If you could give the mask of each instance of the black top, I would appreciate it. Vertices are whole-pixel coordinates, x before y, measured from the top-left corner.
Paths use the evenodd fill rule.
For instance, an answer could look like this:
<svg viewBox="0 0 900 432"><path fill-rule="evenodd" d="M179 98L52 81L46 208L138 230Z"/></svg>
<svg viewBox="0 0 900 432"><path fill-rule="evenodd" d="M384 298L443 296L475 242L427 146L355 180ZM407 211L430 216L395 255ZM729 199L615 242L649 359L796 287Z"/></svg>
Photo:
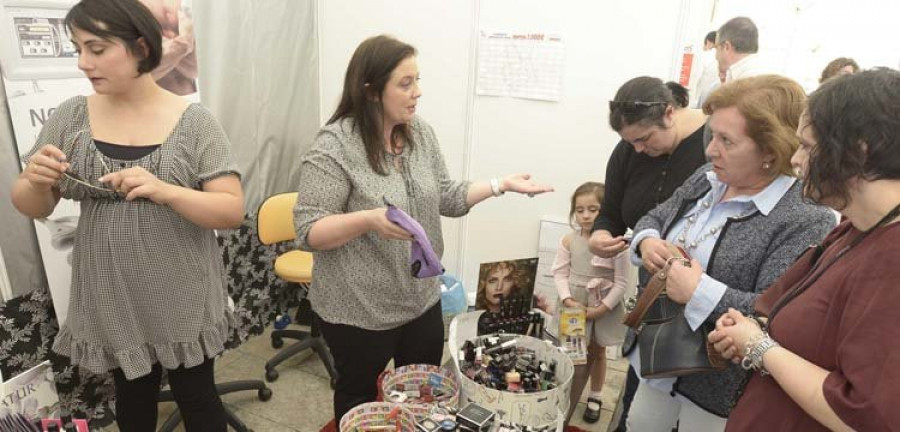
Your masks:
<svg viewBox="0 0 900 432"><path fill-rule="evenodd" d="M605 194L600 212L595 220L592 231L603 229L608 231L614 236L623 235L628 228L634 228L638 220L659 204L667 200L682 183L701 166L706 163L704 136L705 127L700 127L677 146L673 154L653 157L635 151L632 145L623 139L618 143L608 162L605 183Z"/></svg>
<svg viewBox="0 0 900 432"><path fill-rule="evenodd" d="M120 160L137 160L151 153L160 147L161 144L145 146L129 146L111 143L106 142L94 139L93 141L98 150L103 154L108 157Z"/></svg>

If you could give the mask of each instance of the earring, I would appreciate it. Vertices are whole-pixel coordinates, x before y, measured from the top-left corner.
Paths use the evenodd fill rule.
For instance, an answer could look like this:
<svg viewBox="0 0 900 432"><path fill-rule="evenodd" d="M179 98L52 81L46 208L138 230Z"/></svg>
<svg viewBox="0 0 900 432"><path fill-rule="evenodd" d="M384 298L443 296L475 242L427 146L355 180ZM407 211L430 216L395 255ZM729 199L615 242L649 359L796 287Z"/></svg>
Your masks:
<svg viewBox="0 0 900 432"><path fill-rule="evenodd" d="M762 166L763 169L765 170L769 170L771 168L771 164L767 162L764 162Z"/></svg>

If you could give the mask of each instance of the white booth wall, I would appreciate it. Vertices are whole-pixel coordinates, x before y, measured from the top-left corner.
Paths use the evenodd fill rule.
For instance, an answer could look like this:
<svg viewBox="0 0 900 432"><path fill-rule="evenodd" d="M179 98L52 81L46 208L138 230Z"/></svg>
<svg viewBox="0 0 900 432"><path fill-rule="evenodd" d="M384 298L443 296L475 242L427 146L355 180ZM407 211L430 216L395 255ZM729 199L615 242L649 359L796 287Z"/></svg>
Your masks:
<svg viewBox="0 0 900 432"><path fill-rule="evenodd" d="M885 67L900 68L900 38L897 33L897 20L900 16L900 0L861 0L852 2L841 0L717 0L711 29L715 29L733 16L746 16L754 20L759 29L760 53L765 56L776 66L775 70L800 82L808 92L818 87L821 72L830 61L839 57L852 57L862 68Z"/></svg>

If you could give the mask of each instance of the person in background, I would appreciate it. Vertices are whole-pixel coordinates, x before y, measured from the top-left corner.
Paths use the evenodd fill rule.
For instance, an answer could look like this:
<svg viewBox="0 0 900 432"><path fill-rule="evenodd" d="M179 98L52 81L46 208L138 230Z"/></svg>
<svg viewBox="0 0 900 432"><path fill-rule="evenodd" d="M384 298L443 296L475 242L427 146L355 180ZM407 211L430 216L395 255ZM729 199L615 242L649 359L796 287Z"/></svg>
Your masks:
<svg viewBox="0 0 900 432"><path fill-rule="evenodd" d="M716 59L715 52L717 31L710 31L706 36L704 41L701 66L702 66L701 74L691 94L696 102L690 106L694 108L702 108L704 102L711 92L721 84L718 72L718 63Z"/></svg>
<svg viewBox="0 0 900 432"><path fill-rule="evenodd" d="M347 68L341 100L334 114L317 136L312 147L301 160L298 200L293 215L301 248L314 254L315 263L309 296L315 316L333 356L338 375L334 396L334 409L336 421L357 404L376 400L376 379L393 357L395 366L423 363L439 365L442 357L444 332L437 278L414 278L410 269L411 234L387 218L386 201L404 211L421 225L439 258L443 251L440 216L461 217L479 202L511 192L533 195L551 191L551 187L535 184L528 174L515 174L485 182L454 181L449 175L434 131L416 112L421 93L415 47L383 34L363 41L356 49Z"/></svg>
<svg viewBox="0 0 900 432"><path fill-rule="evenodd" d="M590 251L603 258L614 258L627 249L626 231L633 228L639 219L658 204L665 201L694 171L705 163L704 146L704 126L707 118L701 111L687 108L688 94L685 88L674 82L665 83L657 78L643 76L632 79L621 86L610 103L609 124L621 137L606 165L605 194L589 240ZM616 431L624 431L629 406L639 379L630 367L622 402L624 410ZM634 340L633 333L629 332L622 349L627 354Z"/></svg>
<svg viewBox="0 0 900 432"><path fill-rule="evenodd" d="M652 210L637 223L631 248L633 262L642 265L643 281L663 268L676 248L681 248L691 258L688 265L677 259L667 273L666 293L670 301L684 306L683 317L692 331L706 335L721 314L731 308L749 312L755 299L811 244L820 241L837 221L829 209L802 201L802 184L796 180L789 159L799 145L795 133L805 98L803 87L789 79L774 74L740 79L724 85L710 96L703 109L709 114L713 138L705 152L711 162L697 170L669 199ZM725 370L693 373L675 378L641 379L628 418L628 431L667 432L676 426L685 431L722 431L730 409L730 401L743 377L743 370L735 366ZM636 369L641 367L640 346L629 358Z"/></svg>
<svg viewBox="0 0 900 432"><path fill-rule="evenodd" d="M586 423L596 423L600 417L602 388L606 377L606 347L621 344L624 338L626 328L622 323L624 316L624 308L621 301L626 289L629 269L627 253L621 253L613 258L602 258L594 256L587 247L590 231L603 202L604 187L602 183L588 182L579 186L573 193L569 215L570 223L576 223L578 228L562 237L552 269L559 300L566 308L581 308L586 310L586 338L588 342L587 364L576 366L570 393L570 406L566 422L570 419L582 395L586 383L590 378L591 388L583 418Z"/></svg>
<svg viewBox="0 0 900 432"><path fill-rule="evenodd" d="M860 69L858 65L852 58L841 57L831 61L823 70L820 77L819 82L821 84L827 80L836 76L851 75L860 72Z"/></svg>
<svg viewBox="0 0 900 432"><path fill-rule="evenodd" d="M896 282L900 279L900 130L900 71L877 69L826 82L812 94L797 132L801 143L791 161L805 179L804 194L810 199L838 210L846 219L818 246L810 247L765 294L758 298L753 311L730 310L720 317L708 339L723 356L736 360L752 373L728 420L727 431L894 431L900 422L896 401L900 399L900 375L897 370L900 346L894 342L900 338L900 291Z"/></svg>
<svg viewBox="0 0 900 432"><path fill-rule="evenodd" d="M14 206L22 213L36 219L50 215L62 197L80 202L80 218L75 235L68 319L60 329L52 350L71 359L73 364L98 374L114 372L116 420L120 431L156 431L158 394L164 368L187 431L226 431L225 411L214 384L214 358L223 351L231 321L223 265L214 230L238 227L243 219L243 196L238 172L230 156L230 144L222 128L206 109L160 87L149 73L157 67L163 52L160 26L149 10L137 0L81 0L64 18L79 54L78 66L91 81L95 94L75 97L63 102L44 125L11 194Z"/></svg>
<svg viewBox="0 0 900 432"><path fill-rule="evenodd" d="M758 53L759 46L758 42L759 36L755 23L747 17L737 17L731 19L721 26L717 32L716 48L716 57L720 74L725 74L724 83L748 77L773 73L773 69Z"/></svg>

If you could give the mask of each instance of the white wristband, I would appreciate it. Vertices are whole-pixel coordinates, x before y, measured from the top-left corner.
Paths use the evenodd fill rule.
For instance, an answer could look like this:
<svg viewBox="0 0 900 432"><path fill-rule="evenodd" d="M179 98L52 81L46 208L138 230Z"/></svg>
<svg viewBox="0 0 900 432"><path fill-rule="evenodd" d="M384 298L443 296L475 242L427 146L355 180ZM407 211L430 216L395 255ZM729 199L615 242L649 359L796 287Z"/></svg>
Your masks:
<svg viewBox="0 0 900 432"><path fill-rule="evenodd" d="M498 197L503 195L504 193L500 188L499 180L496 178L492 178L491 180L490 178L490 183L492 194L494 197Z"/></svg>

